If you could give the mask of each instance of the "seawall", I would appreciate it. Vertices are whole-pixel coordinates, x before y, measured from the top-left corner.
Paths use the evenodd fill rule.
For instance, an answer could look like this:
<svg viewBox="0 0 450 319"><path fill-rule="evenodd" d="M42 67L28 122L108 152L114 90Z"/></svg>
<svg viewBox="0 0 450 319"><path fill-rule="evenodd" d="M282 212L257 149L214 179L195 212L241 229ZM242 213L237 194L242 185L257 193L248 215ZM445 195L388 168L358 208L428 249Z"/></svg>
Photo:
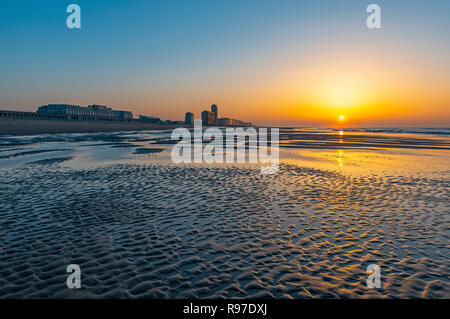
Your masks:
<svg viewBox="0 0 450 319"><path fill-rule="evenodd" d="M99 121L75 120L53 120L5 118L0 118L0 135L15 135L38 134L63 133L92 133L99 132L122 131L158 130L172 129L178 127L183 127L183 125L169 125L129 121L131 122Z"/></svg>

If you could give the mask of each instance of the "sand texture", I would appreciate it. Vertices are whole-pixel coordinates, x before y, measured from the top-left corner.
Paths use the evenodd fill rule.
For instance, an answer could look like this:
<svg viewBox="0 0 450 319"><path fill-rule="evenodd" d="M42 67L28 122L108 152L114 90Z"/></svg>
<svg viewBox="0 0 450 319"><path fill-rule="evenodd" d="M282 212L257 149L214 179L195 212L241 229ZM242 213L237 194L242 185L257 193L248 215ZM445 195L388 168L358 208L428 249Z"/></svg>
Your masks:
<svg viewBox="0 0 450 319"><path fill-rule="evenodd" d="M257 165L176 165L169 160L170 145L159 141L166 141L171 132L148 131L128 133L47 135L20 137L0 137L0 298L234 298L450 298L449 261L449 164L448 137L396 136L356 133L344 141L342 150L336 150L334 146L339 137L325 138L321 132L306 133L313 142L324 139L329 148L312 144L309 149L284 147L279 172L273 175L261 175ZM82 273L82 288L74 291L66 287L66 266L78 263ZM381 266L382 289L368 289L366 268L370 263ZM417 146L430 145L429 149L391 148L391 144L406 145L414 141ZM290 147L298 142L296 132L282 133ZM362 150L347 141L376 145L378 149Z"/></svg>

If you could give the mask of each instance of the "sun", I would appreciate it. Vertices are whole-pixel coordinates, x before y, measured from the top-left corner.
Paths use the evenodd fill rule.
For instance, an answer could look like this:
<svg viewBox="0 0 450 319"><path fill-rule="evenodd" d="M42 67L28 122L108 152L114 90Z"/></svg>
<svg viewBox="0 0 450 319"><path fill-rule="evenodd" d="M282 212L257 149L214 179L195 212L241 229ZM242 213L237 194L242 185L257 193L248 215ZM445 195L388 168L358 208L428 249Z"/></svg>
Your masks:
<svg viewBox="0 0 450 319"><path fill-rule="evenodd" d="M339 120L343 121L345 118L345 116L344 115L340 115L339 118Z"/></svg>

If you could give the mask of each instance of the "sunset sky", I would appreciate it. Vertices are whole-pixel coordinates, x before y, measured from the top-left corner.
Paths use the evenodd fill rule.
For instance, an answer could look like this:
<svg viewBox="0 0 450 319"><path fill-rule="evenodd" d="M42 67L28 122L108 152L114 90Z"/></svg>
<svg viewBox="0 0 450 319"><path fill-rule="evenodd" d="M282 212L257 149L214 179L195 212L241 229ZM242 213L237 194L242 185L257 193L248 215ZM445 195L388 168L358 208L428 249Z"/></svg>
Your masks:
<svg viewBox="0 0 450 319"><path fill-rule="evenodd" d="M213 103L219 105L219 116L235 118L263 125L314 126L391 126L450 127L450 1L417 1L413 0L379 1L304 1L224 0L132 1L128 0L12 1L1 0L0 5L0 109L35 111L37 106L50 103L101 104L132 111L137 115L153 115L165 119L182 120L186 111L194 112L196 118ZM82 11L82 29L72 31L66 27L66 6L71 3L79 4ZM382 28L374 31L366 27L366 8L371 2L381 6ZM338 123L339 115L345 115L345 121Z"/></svg>

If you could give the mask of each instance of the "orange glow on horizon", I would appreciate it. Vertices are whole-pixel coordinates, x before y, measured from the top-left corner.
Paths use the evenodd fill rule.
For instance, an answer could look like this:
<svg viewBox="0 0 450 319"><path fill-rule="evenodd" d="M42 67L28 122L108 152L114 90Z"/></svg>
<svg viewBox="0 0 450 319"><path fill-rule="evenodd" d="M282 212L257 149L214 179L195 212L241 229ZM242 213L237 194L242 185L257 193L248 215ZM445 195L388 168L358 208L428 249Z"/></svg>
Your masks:
<svg viewBox="0 0 450 319"><path fill-rule="evenodd" d="M134 105L149 105L133 110L136 114L153 115L166 119L183 120L185 112L194 112L196 120L200 117L200 113L214 103L219 106L219 116L234 118L260 125L331 127L342 129L350 127L379 126L447 126L450 122L450 92L447 85L450 80L449 72L441 72L440 68L418 68L414 54L405 58L404 54L389 47L382 51L365 51L359 47L338 50L327 45L300 59L295 55L274 63L256 64L244 73L225 73L223 77L215 78L202 77L188 86L184 86L177 82L175 88L163 91L156 87L153 92L151 82L143 90L146 94L141 96L133 93ZM115 104L123 98L126 106L130 98L123 95L110 103Z"/></svg>

